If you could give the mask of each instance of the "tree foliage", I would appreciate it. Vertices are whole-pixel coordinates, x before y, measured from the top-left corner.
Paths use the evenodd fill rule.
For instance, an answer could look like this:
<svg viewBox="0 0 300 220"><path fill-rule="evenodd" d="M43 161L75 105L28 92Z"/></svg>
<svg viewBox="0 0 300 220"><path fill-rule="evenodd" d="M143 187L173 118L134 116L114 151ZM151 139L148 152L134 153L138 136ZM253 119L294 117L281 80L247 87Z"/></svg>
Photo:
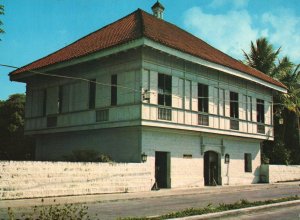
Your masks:
<svg viewBox="0 0 300 220"><path fill-rule="evenodd" d="M12 160L16 160L33 159L34 143L33 139L29 137L24 137L24 120L25 98L25 94L15 94L10 96L8 100L0 102L0 159Z"/></svg>
<svg viewBox="0 0 300 220"><path fill-rule="evenodd" d="M246 64L268 75L272 75L272 73L275 68L275 62L279 53L280 53L280 48L275 51L274 50L272 45L268 42L266 38L261 38L257 39L255 44L251 40L251 49L249 54L247 54L244 50L243 52L246 59Z"/></svg>
<svg viewBox="0 0 300 220"><path fill-rule="evenodd" d="M282 82L287 88L287 94L279 93L275 94L273 100L275 104L273 109L274 111L274 128L275 132L274 136L275 142L263 142L263 156L269 158L271 163L289 163L292 161L295 163L300 163L300 157L295 156L300 154L299 131L300 101L300 65L294 65L287 56L279 58L281 48L275 50L272 44L270 44L266 38L258 38L255 43L251 41L250 50L248 54L244 51L245 63L250 66ZM279 118L284 118L284 125L279 124ZM280 151L280 156L277 155Z"/></svg>

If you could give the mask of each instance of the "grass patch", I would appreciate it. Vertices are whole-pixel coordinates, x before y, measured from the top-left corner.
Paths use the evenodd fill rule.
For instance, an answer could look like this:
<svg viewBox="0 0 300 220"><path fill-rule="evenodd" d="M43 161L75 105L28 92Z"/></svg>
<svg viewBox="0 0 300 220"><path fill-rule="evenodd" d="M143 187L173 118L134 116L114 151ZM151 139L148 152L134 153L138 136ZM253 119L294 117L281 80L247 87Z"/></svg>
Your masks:
<svg viewBox="0 0 300 220"><path fill-rule="evenodd" d="M28 213L23 213L18 214L21 216L16 216L14 212L15 210L9 207L8 206L7 213L8 217L5 219L14 220L90 220L90 218L88 214L88 207L83 205L75 204L65 204L63 205L57 204L53 205L47 206L36 206ZM1 220L4 218L0 218ZM42 201L43 203L43 198Z"/></svg>
<svg viewBox="0 0 300 220"><path fill-rule="evenodd" d="M186 217L189 216L200 215L219 212L244 208L246 208L264 205L273 204L277 203L290 201L297 200L300 198L296 195L297 196L288 197L277 199L261 201L256 201L252 202L243 199L237 202L229 204L221 203L217 206L212 206L212 203L207 206L203 208L193 208L187 209L180 211L175 212L160 216L154 217L139 217L137 218L133 217L123 218L119 218L119 220L160 220L174 218Z"/></svg>

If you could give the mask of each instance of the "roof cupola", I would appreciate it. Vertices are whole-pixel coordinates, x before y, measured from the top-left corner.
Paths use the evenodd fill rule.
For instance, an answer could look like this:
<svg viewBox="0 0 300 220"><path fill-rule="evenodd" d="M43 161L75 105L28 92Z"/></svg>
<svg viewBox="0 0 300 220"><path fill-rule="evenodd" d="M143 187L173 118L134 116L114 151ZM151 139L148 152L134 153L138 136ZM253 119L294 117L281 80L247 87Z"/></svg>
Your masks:
<svg viewBox="0 0 300 220"><path fill-rule="evenodd" d="M153 15L159 19L163 19L163 13L165 8L164 7L159 1L160 0L157 0L157 1L151 8L153 12Z"/></svg>

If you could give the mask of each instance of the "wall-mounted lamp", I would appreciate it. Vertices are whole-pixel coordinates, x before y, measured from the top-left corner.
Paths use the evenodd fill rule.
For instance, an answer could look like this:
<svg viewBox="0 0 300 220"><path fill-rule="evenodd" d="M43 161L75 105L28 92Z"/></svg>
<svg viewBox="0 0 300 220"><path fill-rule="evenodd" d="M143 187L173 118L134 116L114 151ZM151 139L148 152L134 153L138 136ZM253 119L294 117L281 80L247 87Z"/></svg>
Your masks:
<svg viewBox="0 0 300 220"><path fill-rule="evenodd" d="M147 90L143 90L142 95L143 101L149 101L150 99L150 92L146 89Z"/></svg>
<svg viewBox="0 0 300 220"><path fill-rule="evenodd" d="M225 164L229 164L230 160L230 155L229 154L225 154Z"/></svg>
<svg viewBox="0 0 300 220"><path fill-rule="evenodd" d="M141 159L143 163L147 161L147 155L143 152L141 155Z"/></svg>
<svg viewBox="0 0 300 220"><path fill-rule="evenodd" d="M281 126L284 122L284 119L283 118L279 118L279 123Z"/></svg>

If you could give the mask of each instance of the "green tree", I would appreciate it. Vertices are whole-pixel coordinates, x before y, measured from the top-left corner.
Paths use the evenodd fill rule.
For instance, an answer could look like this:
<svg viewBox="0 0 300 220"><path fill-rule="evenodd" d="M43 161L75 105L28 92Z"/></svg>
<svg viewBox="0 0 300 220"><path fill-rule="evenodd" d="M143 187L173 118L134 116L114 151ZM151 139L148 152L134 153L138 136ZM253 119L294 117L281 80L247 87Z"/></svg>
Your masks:
<svg viewBox="0 0 300 220"><path fill-rule="evenodd" d="M278 59L279 53L280 55L281 47L274 51L273 45L269 43L267 39L265 38L260 38L258 39L257 39L255 45L251 40L251 44L250 48L251 48L249 55L244 51L243 51L245 59L246 64L274 78L275 78L279 79L293 68L293 64L289 59L288 57L283 57L282 59Z"/></svg>
<svg viewBox="0 0 300 220"><path fill-rule="evenodd" d="M285 128L284 132L284 136L283 138L286 145L292 151L291 158L295 163L300 164L300 120L299 122L300 114L300 65L299 65L282 77L281 80L287 86L288 90L287 94L283 94L280 101L282 101L284 105L283 113L284 119L286 122L284 128Z"/></svg>
<svg viewBox="0 0 300 220"><path fill-rule="evenodd" d="M269 158L271 163L282 163L282 161L286 161L286 163L291 163L290 157L296 163L300 163L300 157L296 158L295 155L299 155L300 151L299 140L299 131L297 127L299 128L300 103L299 99L300 95L299 84L299 65L295 66L288 57L279 58L281 48L275 50L272 44L270 44L266 38L258 38L255 43L251 41L250 50L248 54L244 51L245 63L250 66L278 80L287 86L287 93L283 94L279 93L274 95L274 101L277 105L274 105L274 121L275 139L274 143L267 141L263 143L263 157ZM278 159L277 152L286 152L280 155L285 158ZM279 121L280 118L284 118L284 124L280 126ZM283 151L283 146L287 150ZM297 122L295 126L295 121Z"/></svg>
<svg viewBox="0 0 300 220"><path fill-rule="evenodd" d="M34 142L32 138L24 136L24 120L25 98L25 94L15 94L10 96L8 100L0 102L0 159L12 160L16 160L33 159L34 146Z"/></svg>
<svg viewBox="0 0 300 220"><path fill-rule="evenodd" d="M0 15L4 15L4 6L2 5L0 5ZM3 24L3 23L0 19L0 34L6 33L5 32L1 27Z"/></svg>

